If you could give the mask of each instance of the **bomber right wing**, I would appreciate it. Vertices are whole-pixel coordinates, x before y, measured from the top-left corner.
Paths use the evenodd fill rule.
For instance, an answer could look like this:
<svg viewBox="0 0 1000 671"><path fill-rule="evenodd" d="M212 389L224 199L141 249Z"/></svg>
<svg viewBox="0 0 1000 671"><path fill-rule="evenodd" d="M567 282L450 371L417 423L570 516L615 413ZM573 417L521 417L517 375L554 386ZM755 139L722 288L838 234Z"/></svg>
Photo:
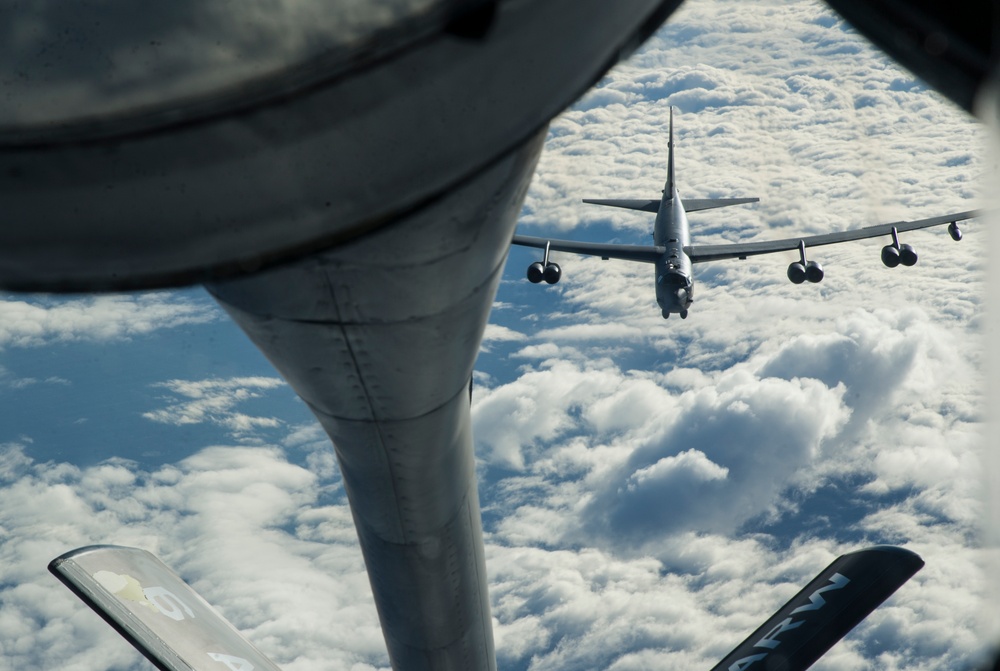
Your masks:
<svg viewBox="0 0 1000 671"><path fill-rule="evenodd" d="M980 212L976 210L972 210L913 221L902 221L831 233L750 243L730 243L715 245L692 245L684 248L692 263L738 258L743 259L749 256L796 250L803 244L806 248L891 235L894 229L898 232L916 230L946 224L952 224L979 216Z"/></svg>

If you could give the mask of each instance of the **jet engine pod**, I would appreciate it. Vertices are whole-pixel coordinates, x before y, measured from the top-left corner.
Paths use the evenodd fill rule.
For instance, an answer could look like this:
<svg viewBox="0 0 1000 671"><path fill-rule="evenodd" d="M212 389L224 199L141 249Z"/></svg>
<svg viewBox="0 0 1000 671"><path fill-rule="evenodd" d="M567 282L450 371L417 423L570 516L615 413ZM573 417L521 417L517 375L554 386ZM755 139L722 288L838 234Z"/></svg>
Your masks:
<svg viewBox="0 0 1000 671"><path fill-rule="evenodd" d="M559 265L555 263L550 263L545 266L543 273L545 281L549 284L555 284L561 279L561 269Z"/></svg>
<svg viewBox="0 0 1000 671"><path fill-rule="evenodd" d="M960 241L962 238L962 232L956 221L949 224L948 229L949 234L954 241Z"/></svg>
<svg viewBox="0 0 1000 671"><path fill-rule="evenodd" d="M795 284L802 284L806 279L806 270L805 265L799 262L794 262L789 265L787 272L788 279Z"/></svg>
<svg viewBox="0 0 1000 671"><path fill-rule="evenodd" d="M881 258L884 265L890 268L894 268L898 266L901 260L900 257L900 250L893 245L887 245L882 248L881 254Z"/></svg>
<svg viewBox="0 0 1000 671"><path fill-rule="evenodd" d="M536 284L541 282L544 276L544 268L541 262L534 262L527 268L527 279L532 283Z"/></svg>
<svg viewBox="0 0 1000 671"><path fill-rule="evenodd" d="M900 247L899 255L901 264L908 267L915 265L917 263L918 257L913 247L909 244L903 243Z"/></svg>
<svg viewBox="0 0 1000 671"><path fill-rule="evenodd" d="M805 276L808 281L812 283L818 283L823 280L825 273L821 265L815 261L808 261L805 266Z"/></svg>

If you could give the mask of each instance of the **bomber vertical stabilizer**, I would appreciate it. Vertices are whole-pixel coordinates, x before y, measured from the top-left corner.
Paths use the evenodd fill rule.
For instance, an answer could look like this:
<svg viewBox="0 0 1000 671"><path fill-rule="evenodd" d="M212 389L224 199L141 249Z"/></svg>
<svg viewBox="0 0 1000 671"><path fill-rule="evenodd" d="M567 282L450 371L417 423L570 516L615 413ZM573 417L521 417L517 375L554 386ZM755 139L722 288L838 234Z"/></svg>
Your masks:
<svg viewBox="0 0 1000 671"><path fill-rule="evenodd" d="M669 129L668 152L668 169L667 180L665 186L665 196L669 199L674 197L675 178L674 177L674 149L673 126L673 112L674 108L671 105L670 110Z"/></svg>

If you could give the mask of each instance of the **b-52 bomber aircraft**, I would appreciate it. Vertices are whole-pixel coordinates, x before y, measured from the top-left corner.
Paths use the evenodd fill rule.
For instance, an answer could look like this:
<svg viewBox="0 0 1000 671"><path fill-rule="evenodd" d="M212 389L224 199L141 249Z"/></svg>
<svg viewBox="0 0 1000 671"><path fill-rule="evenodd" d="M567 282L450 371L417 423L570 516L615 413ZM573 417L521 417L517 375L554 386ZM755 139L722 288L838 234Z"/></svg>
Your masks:
<svg viewBox="0 0 1000 671"><path fill-rule="evenodd" d="M890 235L891 243L882 248L881 259L887 267L915 265L919 257L911 245L899 242L899 233L946 224L951 238L958 242L963 236L957 222L976 217L979 212L972 210L913 221L902 221L831 233L759 242L698 245L691 245L687 213L735 205L757 202L760 198L730 198L681 200L676 188L674 172L673 109L671 107L668 152L668 174L662 197L658 200L624 199L583 199L587 203L656 213L652 246L593 243L515 235L511 243L545 250L542 261L532 263L527 269L527 278L533 283L546 282L553 285L560 280L562 272L558 264L549 261L549 252L556 251L650 263L654 265L656 299L665 319L675 312L685 319L693 301L692 264L734 258L745 259L749 256L798 250L801 258L788 266L787 275L793 284L818 283L825 277L821 264L806 257L806 248Z"/></svg>

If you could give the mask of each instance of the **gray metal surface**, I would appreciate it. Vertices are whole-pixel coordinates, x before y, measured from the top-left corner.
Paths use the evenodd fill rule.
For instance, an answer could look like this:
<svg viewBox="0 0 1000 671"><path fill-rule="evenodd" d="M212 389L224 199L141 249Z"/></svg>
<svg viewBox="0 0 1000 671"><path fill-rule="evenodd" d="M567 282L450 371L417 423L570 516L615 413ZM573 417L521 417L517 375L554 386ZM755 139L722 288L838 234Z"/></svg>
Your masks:
<svg viewBox="0 0 1000 671"><path fill-rule="evenodd" d="M878 237L889 236L894 228L900 232L912 231L966 220L979 216L981 211L971 210L912 221L901 221L830 233L767 241L744 243L728 243L717 245L694 245L685 247L685 252L690 256L692 263L697 263L794 250L803 242L807 248Z"/></svg>
<svg viewBox="0 0 1000 671"><path fill-rule="evenodd" d="M256 671L280 671L276 665L259 651L236 629L175 573L152 554L144 550L122 546L103 545L83 547L65 554L50 562L49 569L130 642L158 668L167 671L217 671L223 667Z"/></svg>
<svg viewBox="0 0 1000 671"><path fill-rule="evenodd" d="M423 37L466 8L482 4L477 0L327 0L321 3L262 0L243 0L237 13L228 0L187 0L139 5L129 0L104 0L96 7L87 3L0 3L0 72L18 75L4 77L4 103L0 108L0 132L33 130L40 133L54 125L86 123L141 112L149 124L166 114L187 119L209 107L199 100L208 97L216 108L223 100L237 101L252 92L264 95L308 82L310 73L327 78L331 72L357 67L359 61L397 49Z"/></svg>
<svg viewBox="0 0 1000 671"><path fill-rule="evenodd" d="M0 287L50 291L127 289L184 284L249 272L324 249L380 227L423 206L532 137L653 28L679 0L632 0L610 3L600 0L508 0L499 3L484 39L457 36L439 24L439 31L345 72L338 64L309 63L308 85L292 86L295 73L211 95L160 102L154 111L143 108L94 117L90 114L50 124L12 124L0 129L0 199L6 224L0 227Z"/></svg>
<svg viewBox="0 0 1000 671"><path fill-rule="evenodd" d="M398 669L495 669L495 664L467 390L482 333L502 270L514 224L544 138L540 132L533 141L424 211L363 238L301 262L239 280L211 284L207 287L308 404L333 439L393 666Z"/></svg>

